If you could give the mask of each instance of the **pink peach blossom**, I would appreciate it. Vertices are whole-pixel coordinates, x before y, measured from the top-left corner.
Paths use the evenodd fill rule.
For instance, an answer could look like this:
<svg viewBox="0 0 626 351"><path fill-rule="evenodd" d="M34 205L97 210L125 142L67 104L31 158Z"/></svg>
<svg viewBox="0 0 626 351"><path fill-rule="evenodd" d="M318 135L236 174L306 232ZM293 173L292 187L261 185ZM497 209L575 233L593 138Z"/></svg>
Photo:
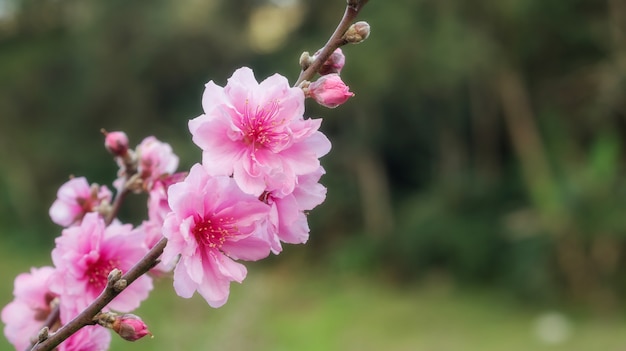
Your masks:
<svg viewBox="0 0 626 351"><path fill-rule="evenodd" d="M42 267L40 268L31 268L30 273L22 273L17 276L14 283L14 300L3 308L1 314L1 320L5 324L4 333L9 342L15 347L17 351L24 351L31 342L31 338L36 336L51 311L53 301L57 296L48 289L48 281L55 269L51 267Z"/></svg>
<svg viewBox="0 0 626 351"><path fill-rule="evenodd" d="M71 179L60 187L57 193L57 198L52 205L49 211L49 215L54 223L66 227L76 223L81 220L86 213L97 211L99 206L105 203L110 203L112 198L112 194L106 186L99 186L96 184L89 185L85 177L78 177Z"/></svg>
<svg viewBox="0 0 626 351"><path fill-rule="evenodd" d="M190 121L189 126L194 141L203 151L203 165L210 175L232 175L238 185L244 192L258 196L269 186L276 187L279 182L289 193L295 186L297 176L315 171L320 165L318 158L329 152L331 146L329 141L319 130L321 119L304 119L304 95L301 89L290 87L286 78L277 74L271 76L260 83L257 82L251 69L244 67L235 71L224 88L220 87L211 81L207 83L203 98L204 114Z"/></svg>
<svg viewBox="0 0 626 351"><path fill-rule="evenodd" d="M162 233L169 240L162 256L163 263L175 262L180 254L180 259L174 271L174 289L180 297L190 298L196 290L213 307L221 307L228 300L230 281L242 282L246 275L246 267L232 259L256 260L269 256L270 244L261 238L268 236L260 232L265 229L270 207L253 196L240 190L232 178L224 176L210 176L200 164L195 164L184 181L170 186L168 192L169 204L172 210L165 219Z"/></svg>
<svg viewBox="0 0 626 351"><path fill-rule="evenodd" d="M177 183L185 179L186 173L181 172L156 180L148 195L148 219L142 222L140 229L144 231L145 235L145 244L149 250L163 237L162 230L163 223L166 216L171 210L169 206L167 195L167 191L170 185ZM168 272L172 270L173 265L165 265L162 261L151 270L152 273L157 274Z"/></svg>
<svg viewBox="0 0 626 351"><path fill-rule="evenodd" d="M138 159L138 172L144 181L144 187L149 190L156 180L164 176L173 174L178 167L179 159L174 153L170 145L160 141L153 136L148 136L135 149Z"/></svg>
<svg viewBox="0 0 626 351"><path fill-rule="evenodd" d="M117 268L125 273L148 252L141 232L132 230L132 226L115 223L105 226L104 220L95 214L88 213L84 218L80 226L71 227L64 230L61 236L55 240L56 246L52 251L52 260L57 270L50 280L50 289L61 297L61 317L64 322L64 315L69 318L94 300L102 291L106 285L108 275L112 269ZM146 299L153 286L151 278L145 275L136 280L109 304L109 308L123 312L129 312L138 307L142 301Z"/></svg>
<svg viewBox="0 0 626 351"><path fill-rule="evenodd" d="M321 176L325 173L321 166L317 171L304 175L298 177L298 184L292 193L284 194L277 190L265 193L262 199L272 207L270 218L271 225L269 232L274 238L270 237L269 242L272 243L272 251L276 254L282 251L281 242L293 244L299 244L304 243L308 240L309 234L309 227L305 212L311 210L324 201L326 194L326 188L318 182Z"/></svg>
<svg viewBox="0 0 626 351"><path fill-rule="evenodd" d="M354 96L354 93L350 92L348 86L343 82L338 74L327 74L329 75L324 75L314 82L310 83L307 91L309 96L313 98L318 103L323 106L330 108L334 108L346 102L350 97Z"/></svg>
<svg viewBox="0 0 626 351"><path fill-rule="evenodd" d="M94 326L86 326L82 328L60 344L58 347L58 351L105 351L109 349L111 338L110 332L104 328L96 325Z"/></svg>

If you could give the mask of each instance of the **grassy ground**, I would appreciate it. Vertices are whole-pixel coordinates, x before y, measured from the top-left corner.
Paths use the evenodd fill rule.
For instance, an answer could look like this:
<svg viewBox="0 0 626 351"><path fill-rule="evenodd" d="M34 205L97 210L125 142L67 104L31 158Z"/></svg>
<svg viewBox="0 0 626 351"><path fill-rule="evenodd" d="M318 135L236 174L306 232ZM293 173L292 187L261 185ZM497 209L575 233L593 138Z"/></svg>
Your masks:
<svg viewBox="0 0 626 351"><path fill-rule="evenodd" d="M169 278L160 280L153 294L137 313L148 323L155 336L131 343L114 338L111 350L161 351L206 351L210 350L285 351L379 350L408 351L508 351L549 350L586 351L593 350L626 351L626 324L624 319L602 320L586 318L568 318L567 314L545 314L542 310L524 307L506 296L492 291L472 292L455 289L449 284L436 283L404 288L393 287L376 280L310 270L298 270L285 266L277 267L252 268L244 285L233 284L230 301L221 309L212 309L198 296L188 300L175 297ZM5 251L0 266L3 280L11 282L16 273L27 270L29 266L24 258ZM0 301L3 305L11 299L11 284L1 284ZM0 350L12 350L6 340L0 340ZM45 264L49 260L44 256L35 264Z"/></svg>

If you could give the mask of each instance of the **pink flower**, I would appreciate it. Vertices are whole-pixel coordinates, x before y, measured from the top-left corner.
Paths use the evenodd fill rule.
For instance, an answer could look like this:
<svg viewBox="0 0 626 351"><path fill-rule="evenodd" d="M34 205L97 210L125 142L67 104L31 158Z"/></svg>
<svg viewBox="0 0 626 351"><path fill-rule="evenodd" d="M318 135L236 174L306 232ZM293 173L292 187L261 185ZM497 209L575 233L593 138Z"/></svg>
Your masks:
<svg viewBox="0 0 626 351"><path fill-rule="evenodd" d="M105 328L95 325L97 326L86 326L82 328L58 346L58 351L105 351L109 349L111 338L110 332Z"/></svg>
<svg viewBox="0 0 626 351"><path fill-rule="evenodd" d="M162 230L163 223L166 216L171 210L169 206L167 195L167 191L170 185L180 182L185 178L186 174L182 172L157 180L154 184L148 195L148 219L141 224L141 229L145 234L145 244L149 250L163 237ZM172 271L173 265L168 266L161 262L150 271L156 274Z"/></svg>
<svg viewBox="0 0 626 351"><path fill-rule="evenodd" d="M283 194L279 191L271 191L265 194L261 199L272 206L271 217L271 228L270 233L275 237L268 240L272 243L272 251L276 254L282 251L281 242L293 244L299 244L304 243L308 240L309 234L309 228L305 212L311 210L325 200L326 192L326 188L318 182L321 176L325 173L321 166L317 171L309 174L298 177L298 184L292 193L287 194Z"/></svg>
<svg viewBox="0 0 626 351"><path fill-rule="evenodd" d="M343 82L338 74L327 74L329 75L324 75L314 82L310 83L307 91L309 96L321 105L330 108L334 108L346 102L350 97L354 96L354 93L350 92L348 86Z"/></svg>
<svg viewBox="0 0 626 351"><path fill-rule="evenodd" d="M98 211L100 206L110 203L112 198L112 194L106 186L99 186L96 184L89 185L85 177L78 177L71 179L60 187L57 193L57 198L49 210L49 214L53 222L59 225L66 227L71 225L81 220L86 213L91 212Z"/></svg>
<svg viewBox="0 0 626 351"><path fill-rule="evenodd" d="M96 215L90 213L85 216L80 226L71 227L64 230L61 236L55 240L56 246L52 251L52 260L57 269L50 280L50 289L61 297L61 318L65 321L64 315L71 319L72 314L87 306L100 294L106 285L108 275L112 269L117 268L125 273L148 252L143 242L144 238L139 231L132 231L131 225L125 225L114 223L106 227L103 219ZM145 275L136 280L109 304L110 309L127 312L136 309L148 295L152 288L152 279Z"/></svg>
<svg viewBox="0 0 626 351"><path fill-rule="evenodd" d="M51 303L57 296L48 289L48 280L54 271L53 267L43 267L39 268L31 268L30 273L23 273L17 276L14 283L14 290L13 292L15 299L3 308L1 314L1 320L5 324L4 333L9 342L15 347L17 351L24 351L31 342L31 338L36 336L52 309Z"/></svg>
<svg viewBox="0 0 626 351"><path fill-rule="evenodd" d="M180 259L174 271L174 288L179 296L189 298L197 290L213 308L222 306L228 300L230 281L242 282L246 275L246 267L232 259L257 260L268 256L270 249L269 243L261 238L268 235L261 233L268 218L269 207L254 196L246 194L239 189L232 178L224 176L209 176L201 165L197 164L192 167L187 178L182 182L170 186L168 193L169 204L173 212L167 215L163 228L163 235L169 240L162 256L164 263L174 262L180 254Z"/></svg>
<svg viewBox="0 0 626 351"><path fill-rule="evenodd" d="M142 141L136 148L136 152L139 160L138 165L138 172L144 181L144 188L150 190L154 182L163 176L172 174L177 170L179 159L174 153L170 145L158 140L153 136L149 136Z"/></svg>
<svg viewBox="0 0 626 351"><path fill-rule="evenodd" d="M239 186L244 192L258 196L269 186L276 187L278 183L290 191L294 188L297 176L315 171L320 165L318 158L330 151L330 141L319 130L321 119L304 119L304 96L301 89L290 87L286 78L276 74L258 84L251 69L244 67L235 71L224 88L218 86L211 81L207 83L203 98L204 114L190 121L189 126L194 141L203 151L203 165L210 175L232 175Z"/></svg>
<svg viewBox="0 0 626 351"><path fill-rule="evenodd" d="M335 73L340 73L345 64L345 56L342 51L341 48L337 48L325 62L321 66L318 71L320 75L325 75ZM321 51L320 49L314 54L313 59L314 59L318 56Z"/></svg>
<svg viewBox="0 0 626 351"><path fill-rule="evenodd" d="M135 341L140 339L147 335L152 335L149 331L146 324L138 316L131 314L124 314L115 319L112 325L112 328L119 336L128 341Z"/></svg>

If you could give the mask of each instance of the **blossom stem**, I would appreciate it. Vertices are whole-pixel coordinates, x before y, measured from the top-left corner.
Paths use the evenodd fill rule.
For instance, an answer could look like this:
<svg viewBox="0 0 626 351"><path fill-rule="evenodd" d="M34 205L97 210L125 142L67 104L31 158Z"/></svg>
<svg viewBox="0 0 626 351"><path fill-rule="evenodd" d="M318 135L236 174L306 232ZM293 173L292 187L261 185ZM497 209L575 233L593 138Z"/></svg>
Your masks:
<svg viewBox="0 0 626 351"><path fill-rule="evenodd" d="M123 291L125 287L121 289L110 281L99 296L77 316L58 330L47 339L34 345L31 351L48 351L52 350L84 326L95 324L93 318L117 296ZM138 278L149 271L157 262L167 243L167 238L163 238L138 262L127 272L119 280L125 280L128 286Z"/></svg>
<svg viewBox="0 0 626 351"><path fill-rule="evenodd" d="M108 225L115 219L119 211L124 200L129 192L128 188L125 185L124 188L118 193L113 202L111 210L107 215L105 219L105 224ZM126 183L126 180L130 177L126 177L124 180Z"/></svg>
<svg viewBox="0 0 626 351"><path fill-rule="evenodd" d="M305 70L301 71L300 75L294 86L295 87L299 86L303 81L312 79L319 70L324 62L329 58L336 49L348 43L343 36L368 0L347 0L347 5L343 17L334 32L315 59Z"/></svg>

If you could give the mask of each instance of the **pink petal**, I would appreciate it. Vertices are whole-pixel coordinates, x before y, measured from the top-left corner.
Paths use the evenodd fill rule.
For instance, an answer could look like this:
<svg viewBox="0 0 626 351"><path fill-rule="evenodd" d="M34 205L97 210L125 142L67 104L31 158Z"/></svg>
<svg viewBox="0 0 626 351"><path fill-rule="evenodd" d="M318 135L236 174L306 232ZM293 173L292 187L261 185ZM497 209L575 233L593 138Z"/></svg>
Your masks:
<svg viewBox="0 0 626 351"><path fill-rule="evenodd" d="M223 244L222 249L228 256L234 259L240 259L250 261L255 261L267 257L270 252L270 245L267 240L262 239L254 236L250 236L237 241L228 241Z"/></svg>
<svg viewBox="0 0 626 351"><path fill-rule="evenodd" d="M179 263L176 267L174 271L174 280L173 285L175 290L178 295L184 298L191 298L196 290L197 284L192 281L187 273L187 269L184 265Z"/></svg>

